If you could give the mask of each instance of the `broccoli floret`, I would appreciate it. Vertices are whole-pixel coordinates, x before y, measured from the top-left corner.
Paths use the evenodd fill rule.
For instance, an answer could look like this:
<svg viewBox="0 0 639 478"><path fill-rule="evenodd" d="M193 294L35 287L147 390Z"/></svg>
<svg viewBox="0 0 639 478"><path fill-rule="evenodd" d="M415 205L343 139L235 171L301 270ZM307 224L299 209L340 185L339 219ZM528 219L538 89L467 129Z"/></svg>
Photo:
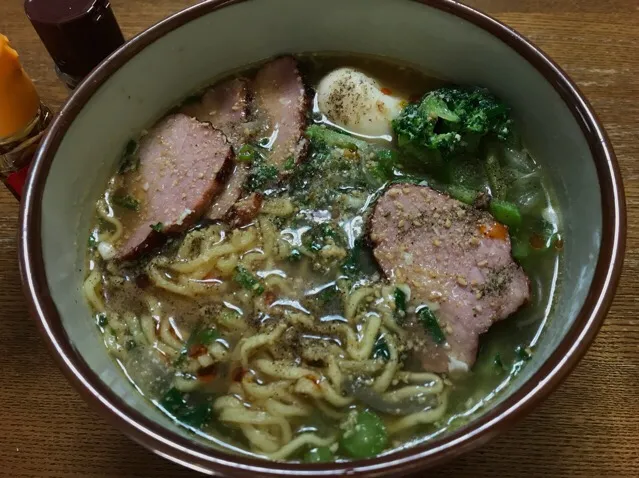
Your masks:
<svg viewBox="0 0 639 478"><path fill-rule="evenodd" d="M489 135L494 136L503 141L510 137L512 128L512 120L509 115L509 108L500 100L483 88L452 86L438 89L428 93L418 102L407 105L399 116L394 120L392 125L397 137L399 147L405 152L415 156L423 155L428 150L436 150L444 157L472 149L477 146L482 137Z"/></svg>

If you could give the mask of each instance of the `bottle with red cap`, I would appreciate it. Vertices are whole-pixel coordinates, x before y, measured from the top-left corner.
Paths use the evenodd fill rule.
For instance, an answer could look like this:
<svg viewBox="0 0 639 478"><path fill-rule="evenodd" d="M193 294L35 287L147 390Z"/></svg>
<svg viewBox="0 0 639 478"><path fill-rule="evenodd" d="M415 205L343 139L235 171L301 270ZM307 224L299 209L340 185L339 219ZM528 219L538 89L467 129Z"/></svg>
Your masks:
<svg viewBox="0 0 639 478"><path fill-rule="evenodd" d="M28 172L29 165L47 126L51 123L52 115L50 109L41 102L32 82L21 66L17 52L10 45L7 37L0 33L0 178L12 193L19 199L22 193L22 189Z"/></svg>

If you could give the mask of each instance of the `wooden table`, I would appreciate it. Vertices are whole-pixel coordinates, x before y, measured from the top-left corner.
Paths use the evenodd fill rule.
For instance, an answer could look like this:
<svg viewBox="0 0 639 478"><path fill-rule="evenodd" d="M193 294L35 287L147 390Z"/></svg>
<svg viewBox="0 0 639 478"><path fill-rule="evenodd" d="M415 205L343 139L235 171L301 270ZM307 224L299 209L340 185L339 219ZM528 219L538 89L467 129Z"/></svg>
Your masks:
<svg viewBox="0 0 639 478"><path fill-rule="evenodd" d="M524 33L556 60L578 83L602 119L618 155L624 177L629 209L628 252L624 274L615 302L603 328L587 356L563 386L547 402L514 429L487 446L427 476L438 477L639 477L639 250L639 46L639 0L476 0L467 2L488 12ZM6 189L0 190L0 429L0 477L181 477L193 474L154 455L114 429L84 403L59 372L27 312L20 286L16 247L18 205ZM54 74L50 60L23 13L23 0L0 0L0 32L9 36L44 99L57 109L68 94ZM187 0L111 0L127 38L182 7L195 2Z"/></svg>

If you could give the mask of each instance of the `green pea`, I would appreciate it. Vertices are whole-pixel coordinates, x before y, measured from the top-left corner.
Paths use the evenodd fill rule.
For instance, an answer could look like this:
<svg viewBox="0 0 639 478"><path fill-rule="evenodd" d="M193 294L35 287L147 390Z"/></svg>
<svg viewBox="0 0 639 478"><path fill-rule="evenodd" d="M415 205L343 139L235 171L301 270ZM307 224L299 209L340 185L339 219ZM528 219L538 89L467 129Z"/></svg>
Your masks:
<svg viewBox="0 0 639 478"><path fill-rule="evenodd" d="M308 450L304 457L304 461L308 463L316 463L333 461L334 459L333 454L329 448L324 446L321 446Z"/></svg>
<svg viewBox="0 0 639 478"><path fill-rule="evenodd" d="M347 426L341 438L340 443L341 447L346 454L353 458L364 458L376 456L384 450L388 441L388 435L384 423L378 415L371 411L356 411L354 417L349 417L348 422L352 422L352 426Z"/></svg>
<svg viewBox="0 0 639 478"><path fill-rule="evenodd" d="M236 155L237 160L243 162L252 162L255 158L255 149L249 144L243 144L240 148Z"/></svg>

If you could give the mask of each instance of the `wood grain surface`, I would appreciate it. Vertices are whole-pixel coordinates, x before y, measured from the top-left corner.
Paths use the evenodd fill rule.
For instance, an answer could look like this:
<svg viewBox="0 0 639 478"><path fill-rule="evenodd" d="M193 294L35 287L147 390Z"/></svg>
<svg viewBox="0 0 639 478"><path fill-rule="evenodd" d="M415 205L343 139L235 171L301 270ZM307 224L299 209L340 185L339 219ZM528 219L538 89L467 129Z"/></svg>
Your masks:
<svg viewBox="0 0 639 478"><path fill-rule="evenodd" d="M639 477L639 241L639 0L471 0L467 2L493 15L529 37L569 73L590 100L607 129L619 159L625 183L629 214L628 247L623 278L611 311L590 352L567 381L544 404L512 430L481 449L427 475L433 477ZM168 462L129 440L89 409L63 377L49 355L32 319L28 315L20 285L16 248L18 204L4 188L0 192L0 424L0 477L186 477L194 474ZM0 0L0 32L8 35L45 101L58 109L68 94L55 76L50 59L24 15L23 0ZM194 1L182 0L111 0L114 9L127 38Z"/></svg>

